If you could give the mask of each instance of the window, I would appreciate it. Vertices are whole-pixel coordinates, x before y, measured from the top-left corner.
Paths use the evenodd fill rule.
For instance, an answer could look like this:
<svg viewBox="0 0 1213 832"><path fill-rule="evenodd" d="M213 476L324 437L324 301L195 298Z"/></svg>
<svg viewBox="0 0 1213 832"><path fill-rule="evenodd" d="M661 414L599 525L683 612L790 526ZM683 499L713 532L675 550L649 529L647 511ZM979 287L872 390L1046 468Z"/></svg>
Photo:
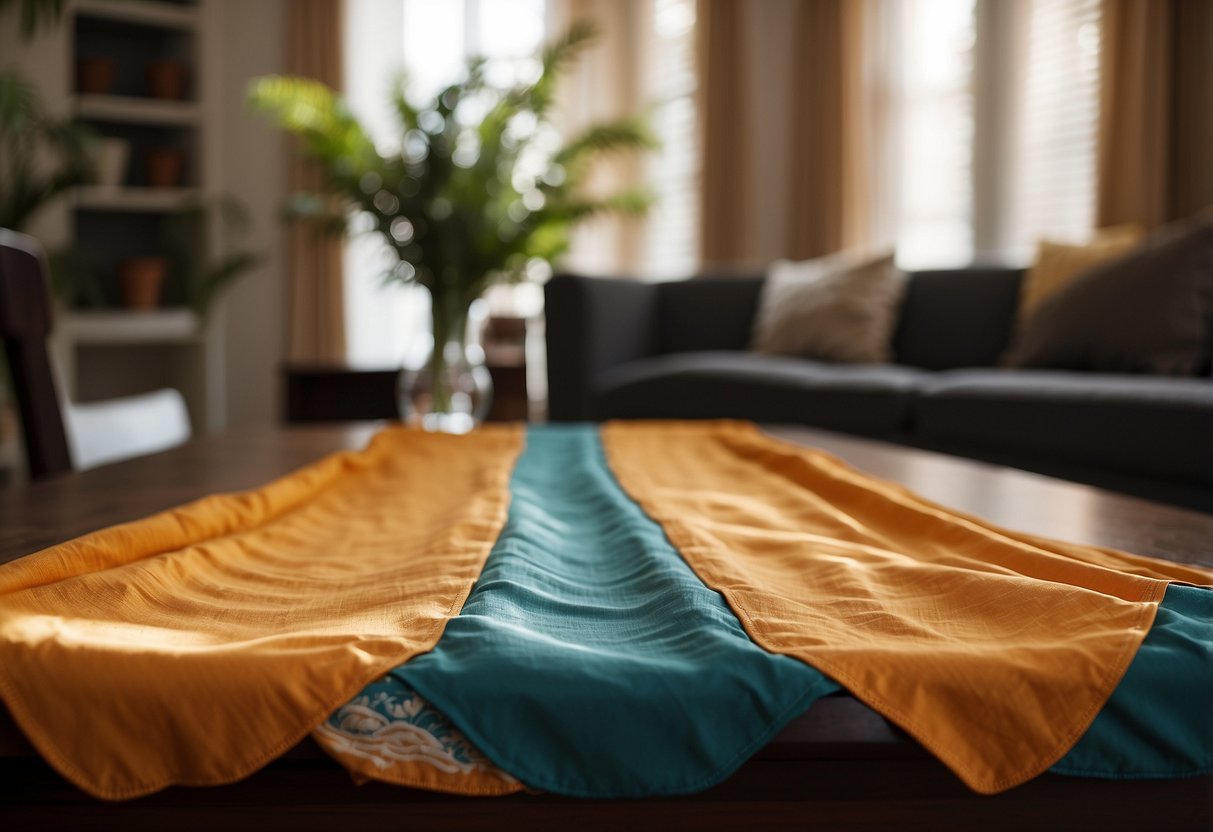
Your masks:
<svg viewBox="0 0 1213 832"><path fill-rule="evenodd" d="M1017 219L1010 239L1020 251L1030 252L1039 236L1082 239L1094 225L1099 84L1100 0L1037 0L1031 4L1026 66L1027 72L1021 115L1018 119L1022 186L1012 215Z"/></svg>
<svg viewBox="0 0 1213 832"><path fill-rule="evenodd" d="M899 261L907 268L958 265L975 258L1026 260L1039 236L1079 239L1093 226L1099 85L1099 0L1029 0L1008 5L995 0L910 0L902 8L901 151L901 193L897 239Z"/></svg>
<svg viewBox="0 0 1213 832"><path fill-rule="evenodd" d="M508 84L536 75L540 69L533 56L545 37L546 0L346 0L346 98L383 152L392 150L399 137L388 98L390 81L401 68L407 73L411 98L428 98L456 78L471 55L487 57L486 75L493 83ZM394 257L375 235L359 234L355 227L345 249L345 292L348 360L355 366L397 366L408 352L424 346L419 339L429 333L427 294L417 287L383 287L382 280Z"/></svg>
<svg viewBox="0 0 1213 832"><path fill-rule="evenodd" d="M959 265L973 258L973 204L972 181L973 141L973 50L975 32L973 0L909 0L903 11L903 147L900 161L902 205L900 230L897 236L898 260L905 267Z"/></svg>
<svg viewBox="0 0 1213 832"><path fill-rule="evenodd" d="M694 32L696 16L694 0L653 0L649 12L652 17L647 99L652 103L651 122L662 148L648 159L647 181L657 199L646 226L640 266L641 273L654 277L686 277L694 272L698 257L698 152L695 101L696 82Z"/></svg>
<svg viewBox="0 0 1213 832"><path fill-rule="evenodd" d="M695 0L630 0L627 6L604 3L597 11L605 18L597 22L608 30L585 58L598 54L599 71L581 97L618 93L621 111L647 108L663 148L646 160L641 176L659 199L648 219L625 247L620 236L596 235L591 223L574 237L574 246L599 249L614 270L625 249L629 268L649 275L686 276L694 270L697 254L697 151L694 97L695 88L694 47ZM486 75L492 83L506 85L536 77L540 68L534 56L548 33L549 8L545 0L346 0L346 97L383 151L391 151L398 137L387 94L390 78L403 67L415 98L431 96L458 75L470 55L487 57ZM348 357L354 365L394 365L418 345L418 335L428 332L428 299L423 290L380 286L382 277L392 262L391 255L375 236L352 234L345 251L345 285ZM489 302L515 315L538 312L542 295L537 285L493 290ZM615 113L593 113L589 107L581 116L605 118Z"/></svg>

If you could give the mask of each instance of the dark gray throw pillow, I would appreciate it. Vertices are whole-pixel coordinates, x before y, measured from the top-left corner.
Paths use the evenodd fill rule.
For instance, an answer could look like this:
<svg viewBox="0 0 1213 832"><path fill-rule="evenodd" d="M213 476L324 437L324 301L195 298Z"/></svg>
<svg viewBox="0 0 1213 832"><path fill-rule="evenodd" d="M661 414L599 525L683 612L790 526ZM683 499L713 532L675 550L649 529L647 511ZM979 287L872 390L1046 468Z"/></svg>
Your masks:
<svg viewBox="0 0 1213 832"><path fill-rule="evenodd" d="M1151 236L1141 247L1118 259L1097 265L1042 302L1026 322L1002 361L1008 367L1192 376L1207 372L1213 352L1213 216L1207 212L1196 219L1175 224Z"/></svg>

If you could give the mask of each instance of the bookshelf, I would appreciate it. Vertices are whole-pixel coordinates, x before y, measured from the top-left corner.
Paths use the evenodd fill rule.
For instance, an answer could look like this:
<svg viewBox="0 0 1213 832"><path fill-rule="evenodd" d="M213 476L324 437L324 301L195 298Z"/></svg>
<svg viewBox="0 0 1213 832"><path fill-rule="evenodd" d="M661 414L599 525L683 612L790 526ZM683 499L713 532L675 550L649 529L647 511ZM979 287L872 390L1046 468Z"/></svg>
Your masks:
<svg viewBox="0 0 1213 832"><path fill-rule="evenodd" d="M188 308L189 288L166 256L171 231L187 240L198 258L216 250L218 230L201 215L183 220L185 208L198 205L216 191L217 161L212 151L215 107L207 58L214 32L215 0L73 0L63 19L68 110L103 138L98 184L77 189L68 202L66 226L67 243L82 254L70 280L88 290L72 292L59 312L53 334L53 350L70 399L85 402L173 386L184 394L196 434L222 428L225 410L223 336L221 320L202 321ZM155 261L163 277L150 308L131 309L131 263ZM182 232L180 222L196 222Z"/></svg>

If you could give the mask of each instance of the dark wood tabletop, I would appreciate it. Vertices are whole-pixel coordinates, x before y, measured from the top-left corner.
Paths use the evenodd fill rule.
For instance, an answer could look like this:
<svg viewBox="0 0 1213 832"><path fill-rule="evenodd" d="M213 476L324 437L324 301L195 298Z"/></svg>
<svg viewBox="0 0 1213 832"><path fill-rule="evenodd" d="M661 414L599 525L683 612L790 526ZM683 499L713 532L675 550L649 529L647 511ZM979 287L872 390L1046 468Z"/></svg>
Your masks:
<svg viewBox="0 0 1213 832"><path fill-rule="evenodd" d="M211 494L252 489L333 452L364 447L377 428L373 423L346 427L324 426L252 427L201 437L174 449L83 472L51 478L9 490L0 490L0 563L107 526L140 518Z"/></svg>
<svg viewBox="0 0 1213 832"><path fill-rule="evenodd" d="M160 828L164 825L261 829L259 817L294 818L292 829L328 828L327 820L353 809L366 819L396 819L405 802L427 828L474 828L505 810L519 823L577 823L587 829L615 828L620 822L665 825L694 817L697 828L733 828L769 820L773 826L796 825L810 816L832 828L900 828L1054 828L1038 821L1047 815L1060 822L1119 829L1123 823L1150 823L1153 828L1186 828L1213 816L1213 779L1127 783L1045 775L994 799L971 795L944 767L880 716L846 695L820 701L726 782L702 794L693 812L684 799L643 802L641 815L622 804L578 802L526 794L500 800L501 810L483 801L373 785L353 791L345 774L308 739L262 772L238 784L205 791L173 788L106 813L46 767L0 710L0 811L26 823L55 817L70 825L75 820L94 828ZM364 446L378 426L363 424L349 427L313 426L246 428L195 440L175 450L0 492L0 563L106 526L134 519L214 493L253 488L330 453ZM1033 474L917 450L799 427L768 427L771 435L829 451L868 473L902 483L934 501L1020 531L1213 567L1213 516L1155 504ZM243 812L244 821L233 823L231 811ZM1163 805L1169 822L1157 825Z"/></svg>
<svg viewBox="0 0 1213 832"><path fill-rule="evenodd" d="M370 423L351 426L305 426L244 428L202 438L168 451L80 473L67 475L0 492L0 563L115 523L133 520L213 493L251 489L335 451L364 447L378 427ZM869 474L896 481L939 503L1019 531L1174 560L1213 566L1213 516L1145 501L1018 470L808 428L773 426L766 429L779 438L829 451Z"/></svg>

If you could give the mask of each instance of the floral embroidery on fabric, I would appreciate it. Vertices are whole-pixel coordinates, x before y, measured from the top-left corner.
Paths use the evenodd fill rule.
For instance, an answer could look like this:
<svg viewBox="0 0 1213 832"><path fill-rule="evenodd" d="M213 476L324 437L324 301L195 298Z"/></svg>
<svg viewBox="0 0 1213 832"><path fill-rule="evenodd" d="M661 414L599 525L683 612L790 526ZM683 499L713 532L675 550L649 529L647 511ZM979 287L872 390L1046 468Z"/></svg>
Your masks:
<svg viewBox="0 0 1213 832"><path fill-rule="evenodd" d="M417 693L392 676L387 676L366 686L360 694L337 710L316 730L334 751L366 759L378 768L385 769L400 761L427 764L447 774L468 774L482 772L494 775L509 783L517 781L493 764L442 714Z"/></svg>

